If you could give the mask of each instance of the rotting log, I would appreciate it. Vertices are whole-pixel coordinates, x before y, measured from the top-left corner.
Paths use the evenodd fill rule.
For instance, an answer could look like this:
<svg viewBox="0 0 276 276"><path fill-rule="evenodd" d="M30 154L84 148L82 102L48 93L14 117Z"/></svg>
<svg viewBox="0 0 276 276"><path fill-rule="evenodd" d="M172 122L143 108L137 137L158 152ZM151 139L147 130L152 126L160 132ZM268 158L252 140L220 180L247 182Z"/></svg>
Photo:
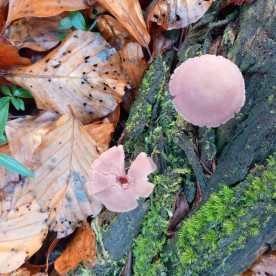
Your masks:
<svg viewBox="0 0 276 276"><path fill-rule="evenodd" d="M206 15L198 22L186 28L184 40L177 55L180 63L190 57L207 53L222 54L237 64L245 77L246 89L246 102L240 113L233 119L217 129L199 129L189 124L175 113L167 87L174 55L171 51L164 56L155 59L144 77L138 96L132 108L121 140L130 161L140 152L144 151L151 155L158 167L158 171L151 176L151 180L156 186L150 200L140 203L138 208L128 215L122 214L114 215L106 211L92 222L98 241L98 265L90 271L96 275L119 275L126 261L128 251L133 251L133 275L234 275L246 269L268 246L275 248L276 239L275 192L275 156L266 161L269 156L276 152L276 33L275 0L257 0L250 4L227 10L217 18L216 12L223 1L216 1ZM192 204L196 195L196 180L200 183L203 190L203 199L182 224L176 235L169 237L165 234L173 212L174 201L178 191L182 189L185 193L188 202ZM208 166L214 157L217 162L217 167L210 179L206 178L198 157L199 150L202 161ZM249 171L255 164L264 165L257 168L254 175Z"/></svg>

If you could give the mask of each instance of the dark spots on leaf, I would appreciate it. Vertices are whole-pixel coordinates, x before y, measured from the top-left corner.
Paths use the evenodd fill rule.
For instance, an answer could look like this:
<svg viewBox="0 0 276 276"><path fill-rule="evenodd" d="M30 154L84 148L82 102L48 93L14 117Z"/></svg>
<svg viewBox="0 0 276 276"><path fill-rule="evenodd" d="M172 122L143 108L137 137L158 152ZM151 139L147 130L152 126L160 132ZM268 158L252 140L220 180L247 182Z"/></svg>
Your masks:
<svg viewBox="0 0 276 276"><path fill-rule="evenodd" d="M67 53L69 54L73 51L70 50L68 50Z"/></svg>
<svg viewBox="0 0 276 276"><path fill-rule="evenodd" d="M44 62L48 63L50 60L50 58L49 58Z"/></svg>
<svg viewBox="0 0 276 276"><path fill-rule="evenodd" d="M176 15L176 21L180 21L181 19L179 15L177 13Z"/></svg>
<svg viewBox="0 0 276 276"><path fill-rule="evenodd" d="M44 72L47 72L48 70L48 68L46 68L45 67Z"/></svg>
<svg viewBox="0 0 276 276"><path fill-rule="evenodd" d="M93 115L94 113L91 109L88 113L89 115Z"/></svg>
<svg viewBox="0 0 276 276"><path fill-rule="evenodd" d="M97 64L93 64L94 67L97 67L99 65Z"/></svg>
<svg viewBox="0 0 276 276"><path fill-rule="evenodd" d="M92 98L92 94L89 94L89 97ZM92 88L92 87L91 86L91 88Z"/></svg>
<svg viewBox="0 0 276 276"><path fill-rule="evenodd" d="M59 142L59 144L62 144L62 142Z"/></svg>
<svg viewBox="0 0 276 276"><path fill-rule="evenodd" d="M77 39L78 37L79 39L78 35L74 35L73 37Z"/></svg>
<svg viewBox="0 0 276 276"><path fill-rule="evenodd" d="M60 89L62 89L61 85L59 88Z"/></svg>
<svg viewBox="0 0 276 276"><path fill-rule="evenodd" d="M90 56L86 56L85 58L84 56L84 60L86 60L90 58Z"/></svg>
<svg viewBox="0 0 276 276"><path fill-rule="evenodd" d="M102 103L104 101L100 99L99 102Z"/></svg>
<svg viewBox="0 0 276 276"><path fill-rule="evenodd" d="M84 85L84 82L82 80L81 84Z"/></svg>
<svg viewBox="0 0 276 276"><path fill-rule="evenodd" d="M159 16L155 14L154 13L153 18L156 20L158 20Z"/></svg>
<svg viewBox="0 0 276 276"><path fill-rule="evenodd" d="M83 103L84 108L87 104L88 103Z"/></svg>
<svg viewBox="0 0 276 276"><path fill-rule="evenodd" d="M54 210L55 213L57 210L57 208L55 206L53 210Z"/></svg>
<svg viewBox="0 0 276 276"><path fill-rule="evenodd" d="M106 71L105 73L107 76L108 72L108 71Z"/></svg>
<svg viewBox="0 0 276 276"><path fill-rule="evenodd" d="M82 72L83 75L86 75L86 72Z"/></svg>
<svg viewBox="0 0 276 276"><path fill-rule="evenodd" d="M51 82L51 79L48 79L48 82Z"/></svg>
<svg viewBox="0 0 276 276"><path fill-rule="evenodd" d="M31 88L34 86L30 85Z"/></svg>
<svg viewBox="0 0 276 276"><path fill-rule="evenodd" d="M52 65L52 66L55 70L57 68L62 64L58 64L56 65Z"/></svg>

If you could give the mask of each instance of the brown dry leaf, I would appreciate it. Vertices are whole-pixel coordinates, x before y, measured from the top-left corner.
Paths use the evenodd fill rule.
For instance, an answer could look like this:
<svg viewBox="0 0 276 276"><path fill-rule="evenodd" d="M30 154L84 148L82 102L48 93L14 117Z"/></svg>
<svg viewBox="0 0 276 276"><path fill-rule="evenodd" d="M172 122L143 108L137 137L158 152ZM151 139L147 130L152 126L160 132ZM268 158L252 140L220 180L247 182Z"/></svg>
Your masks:
<svg viewBox="0 0 276 276"><path fill-rule="evenodd" d="M9 146L12 156L17 160L29 168L33 168L34 161L33 158L33 154L34 152L40 144L45 133L48 131L49 127L55 124L55 120L59 117L57 114L50 111L45 111L47 112L43 112L38 116L28 116L25 118L21 118L14 120L8 121L5 131L9 142Z"/></svg>
<svg viewBox="0 0 276 276"><path fill-rule="evenodd" d="M6 25L7 26L13 21L20 18L31 17L48 17L60 14L64 11L72 11L85 9L90 7L84 1L60 0L49 0L45 1L31 0L9 0L9 10Z"/></svg>
<svg viewBox="0 0 276 276"><path fill-rule="evenodd" d="M174 42L174 41L167 38L163 33L163 31L160 26L158 26L152 30L152 48L151 46L152 53L152 57L156 57L161 54L162 54L168 50L173 46Z"/></svg>
<svg viewBox="0 0 276 276"><path fill-rule="evenodd" d="M69 235L78 226L78 222L85 220L87 216L96 215L100 212L102 206L93 197L88 194L87 181L92 162L99 157L99 155L96 143L86 131L82 124L71 115L67 114L60 118L52 128L45 134L41 143L34 155L36 162L36 167L34 168L35 178L29 180L30 184L30 188L34 193L39 203L45 210L50 210L49 221L50 229L58 232L58 238Z"/></svg>
<svg viewBox="0 0 276 276"><path fill-rule="evenodd" d="M190 24L195 22L201 18L209 8L211 5L213 0L184 0L180 1L176 0L155 0L148 6L146 14L147 24L151 27L151 22L155 22L160 25L166 30L177 29L185 27Z"/></svg>
<svg viewBox="0 0 276 276"><path fill-rule="evenodd" d="M30 17L22 18L12 22L8 29L6 30L8 34L7 36L10 42L18 49L23 48L28 48L32 49L36 51L46 51L56 46L60 41L57 36L63 34L67 34L70 32L67 30L58 30L58 23L64 18L60 15L52 17L42 18Z"/></svg>
<svg viewBox="0 0 276 276"><path fill-rule="evenodd" d="M61 256L57 258L54 265L56 270L60 275L65 276L68 271L76 268L79 262L83 262L83 263L90 268L96 264L96 248L95 235L92 230L90 226L87 222L83 222L81 227L78 228L73 238L64 251Z"/></svg>
<svg viewBox="0 0 276 276"><path fill-rule="evenodd" d="M19 175L9 170L2 166L0 166L0 190L4 188L6 185L11 184L9 183L19 182ZM10 150L8 145L5 145L0 147L0 153L7 154L5 155L10 155Z"/></svg>
<svg viewBox="0 0 276 276"><path fill-rule="evenodd" d="M18 51L5 37L0 36L0 70L3 69L9 69L16 65L29 65L31 64L31 60L27 58L21 57L19 56Z"/></svg>
<svg viewBox="0 0 276 276"><path fill-rule="evenodd" d="M106 41L112 45L115 49L119 50L123 48L128 42L134 42L136 41L126 28L117 21L116 19L111 16L107 15L103 15L103 16L98 17L98 26L101 34Z"/></svg>
<svg viewBox="0 0 276 276"><path fill-rule="evenodd" d="M133 1L125 0L97 0L100 4L104 6L110 13L114 15L119 22L129 31L132 35L143 47L147 47L150 41L150 36L147 29L143 16L139 0L131 0Z"/></svg>
<svg viewBox="0 0 276 276"><path fill-rule="evenodd" d="M0 269L0 273L6 273L11 272L19 267L40 248L48 230L46 223L48 216L48 212L43 212L40 206L37 202L33 194L30 192L27 181L23 181L19 183L13 183L6 186L0 191Z"/></svg>
<svg viewBox="0 0 276 276"><path fill-rule="evenodd" d="M2 34L5 26L5 21L6 21L5 19L7 11L7 7L8 9L7 5L8 1L4 0L6 1L2 1L0 0L0 35Z"/></svg>
<svg viewBox="0 0 276 276"><path fill-rule="evenodd" d="M93 122L92 124L86 125L84 127L85 129L89 134L95 141L97 143L97 147L98 151L102 153L108 149L115 129L113 125L108 119L104 119L101 123L101 121L97 122Z"/></svg>
<svg viewBox="0 0 276 276"><path fill-rule="evenodd" d="M274 250L275 251L266 252L258 258L259 259L255 261L249 269L242 273L241 272L241 276L251 276L264 275L262 276L269 275L274 276L276 271L276 251Z"/></svg>
<svg viewBox="0 0 276 276"><path fill-rule="evenodd" d="M68 111L68 105L71 105L75 115L81 122L85 124L103 117L114 110L124 94L124 90L127 85L124 75L121 68L121 61L119 56L115 49L110 46L104 39L94 33L77 30L68 36L64 43L34 65L9 71L7 79L23 87L31 92L36 101L38 108L53 110L61 114L66 114Z"/></svg>
<svg viewBox="0 0 276 276"><path fill-rule="evenodd" d="M133 102L138 91L138 88L141 82L144 73L147 67L147 63L144 57L144 55L141 47L138 43L134 42L136 43L129 43L120 51L120 55L122 60L123 66L125 73L130 81L130 83L137 88L129 92L125 95L123 103L123 107L128 111L129 111Z"/></svg>

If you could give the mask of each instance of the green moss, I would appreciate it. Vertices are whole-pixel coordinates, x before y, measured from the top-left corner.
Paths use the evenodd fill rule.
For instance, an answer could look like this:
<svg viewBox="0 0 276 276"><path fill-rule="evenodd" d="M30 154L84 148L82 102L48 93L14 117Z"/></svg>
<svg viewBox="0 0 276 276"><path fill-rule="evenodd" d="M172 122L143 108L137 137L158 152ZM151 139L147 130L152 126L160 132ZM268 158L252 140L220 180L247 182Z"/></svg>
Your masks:
<svg viewBox="0 0 276 276"><path fill-rule="evenodd" d="M276 178L276 162L275 160L276 154L268 159L266 169L262 171L260 167L256 169L255 175L250 174L243 183L232 189L224 185L219 192L211 195L209 200L192 217L185 222L179 234L179 239L177 245L180 264L178 271L178 275L191 275L194 273L199 274L207 270L207 266L200 265L203 263L210 264L215 264L216 260L225 259L231 255L236 250L244 247L248 238L258 236L261 226L268 222L265 218L270 217L269 212L273 213L271 206L275 206ZM271 207L261 209L257 207L265 205Z"/></svg>

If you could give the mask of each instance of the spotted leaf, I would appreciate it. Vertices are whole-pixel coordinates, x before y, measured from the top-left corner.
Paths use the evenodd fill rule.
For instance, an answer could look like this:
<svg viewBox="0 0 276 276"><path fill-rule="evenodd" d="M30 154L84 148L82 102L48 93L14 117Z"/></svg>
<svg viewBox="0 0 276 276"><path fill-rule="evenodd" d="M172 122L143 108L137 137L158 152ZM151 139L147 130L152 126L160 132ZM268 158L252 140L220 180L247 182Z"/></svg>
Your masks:
<svg viewBox="0 0 276 276"><path fill-rule="evenodd" d="M166 30L182 28L190 24L195 22L201 18L209 8L214 0L181 0L183 1L175 0L154 0L147 9L147 15L146 17L148 25L151 25L152 21L162 26Z"/></svg>
<svg viewBox="0 0 276 276"><path fill-rule="evenodd" d="M43 211L33 195L30 191L28 182L23 181L19 183L11 183L0 190L0 273L6 273L11 272L19 267L40 248L45 237L48 231L48 228L46 223L48 216L48 212Z"/></svg>
<svg viewBox="0 0 276 276"><path fill-rule="evenodd" d="M30 91L34 97L39 108L53 110L63 115L68 112L68 105L71 105L75 115L82 123L88 123L104 116L113 111L121 100L127 85L124 75L121 68L121 61L119 56L115 49L110 46L103 38L93 33L77 30L67 37L64 43L40 61L33 65L9 71L6 78Z"/></svg>

